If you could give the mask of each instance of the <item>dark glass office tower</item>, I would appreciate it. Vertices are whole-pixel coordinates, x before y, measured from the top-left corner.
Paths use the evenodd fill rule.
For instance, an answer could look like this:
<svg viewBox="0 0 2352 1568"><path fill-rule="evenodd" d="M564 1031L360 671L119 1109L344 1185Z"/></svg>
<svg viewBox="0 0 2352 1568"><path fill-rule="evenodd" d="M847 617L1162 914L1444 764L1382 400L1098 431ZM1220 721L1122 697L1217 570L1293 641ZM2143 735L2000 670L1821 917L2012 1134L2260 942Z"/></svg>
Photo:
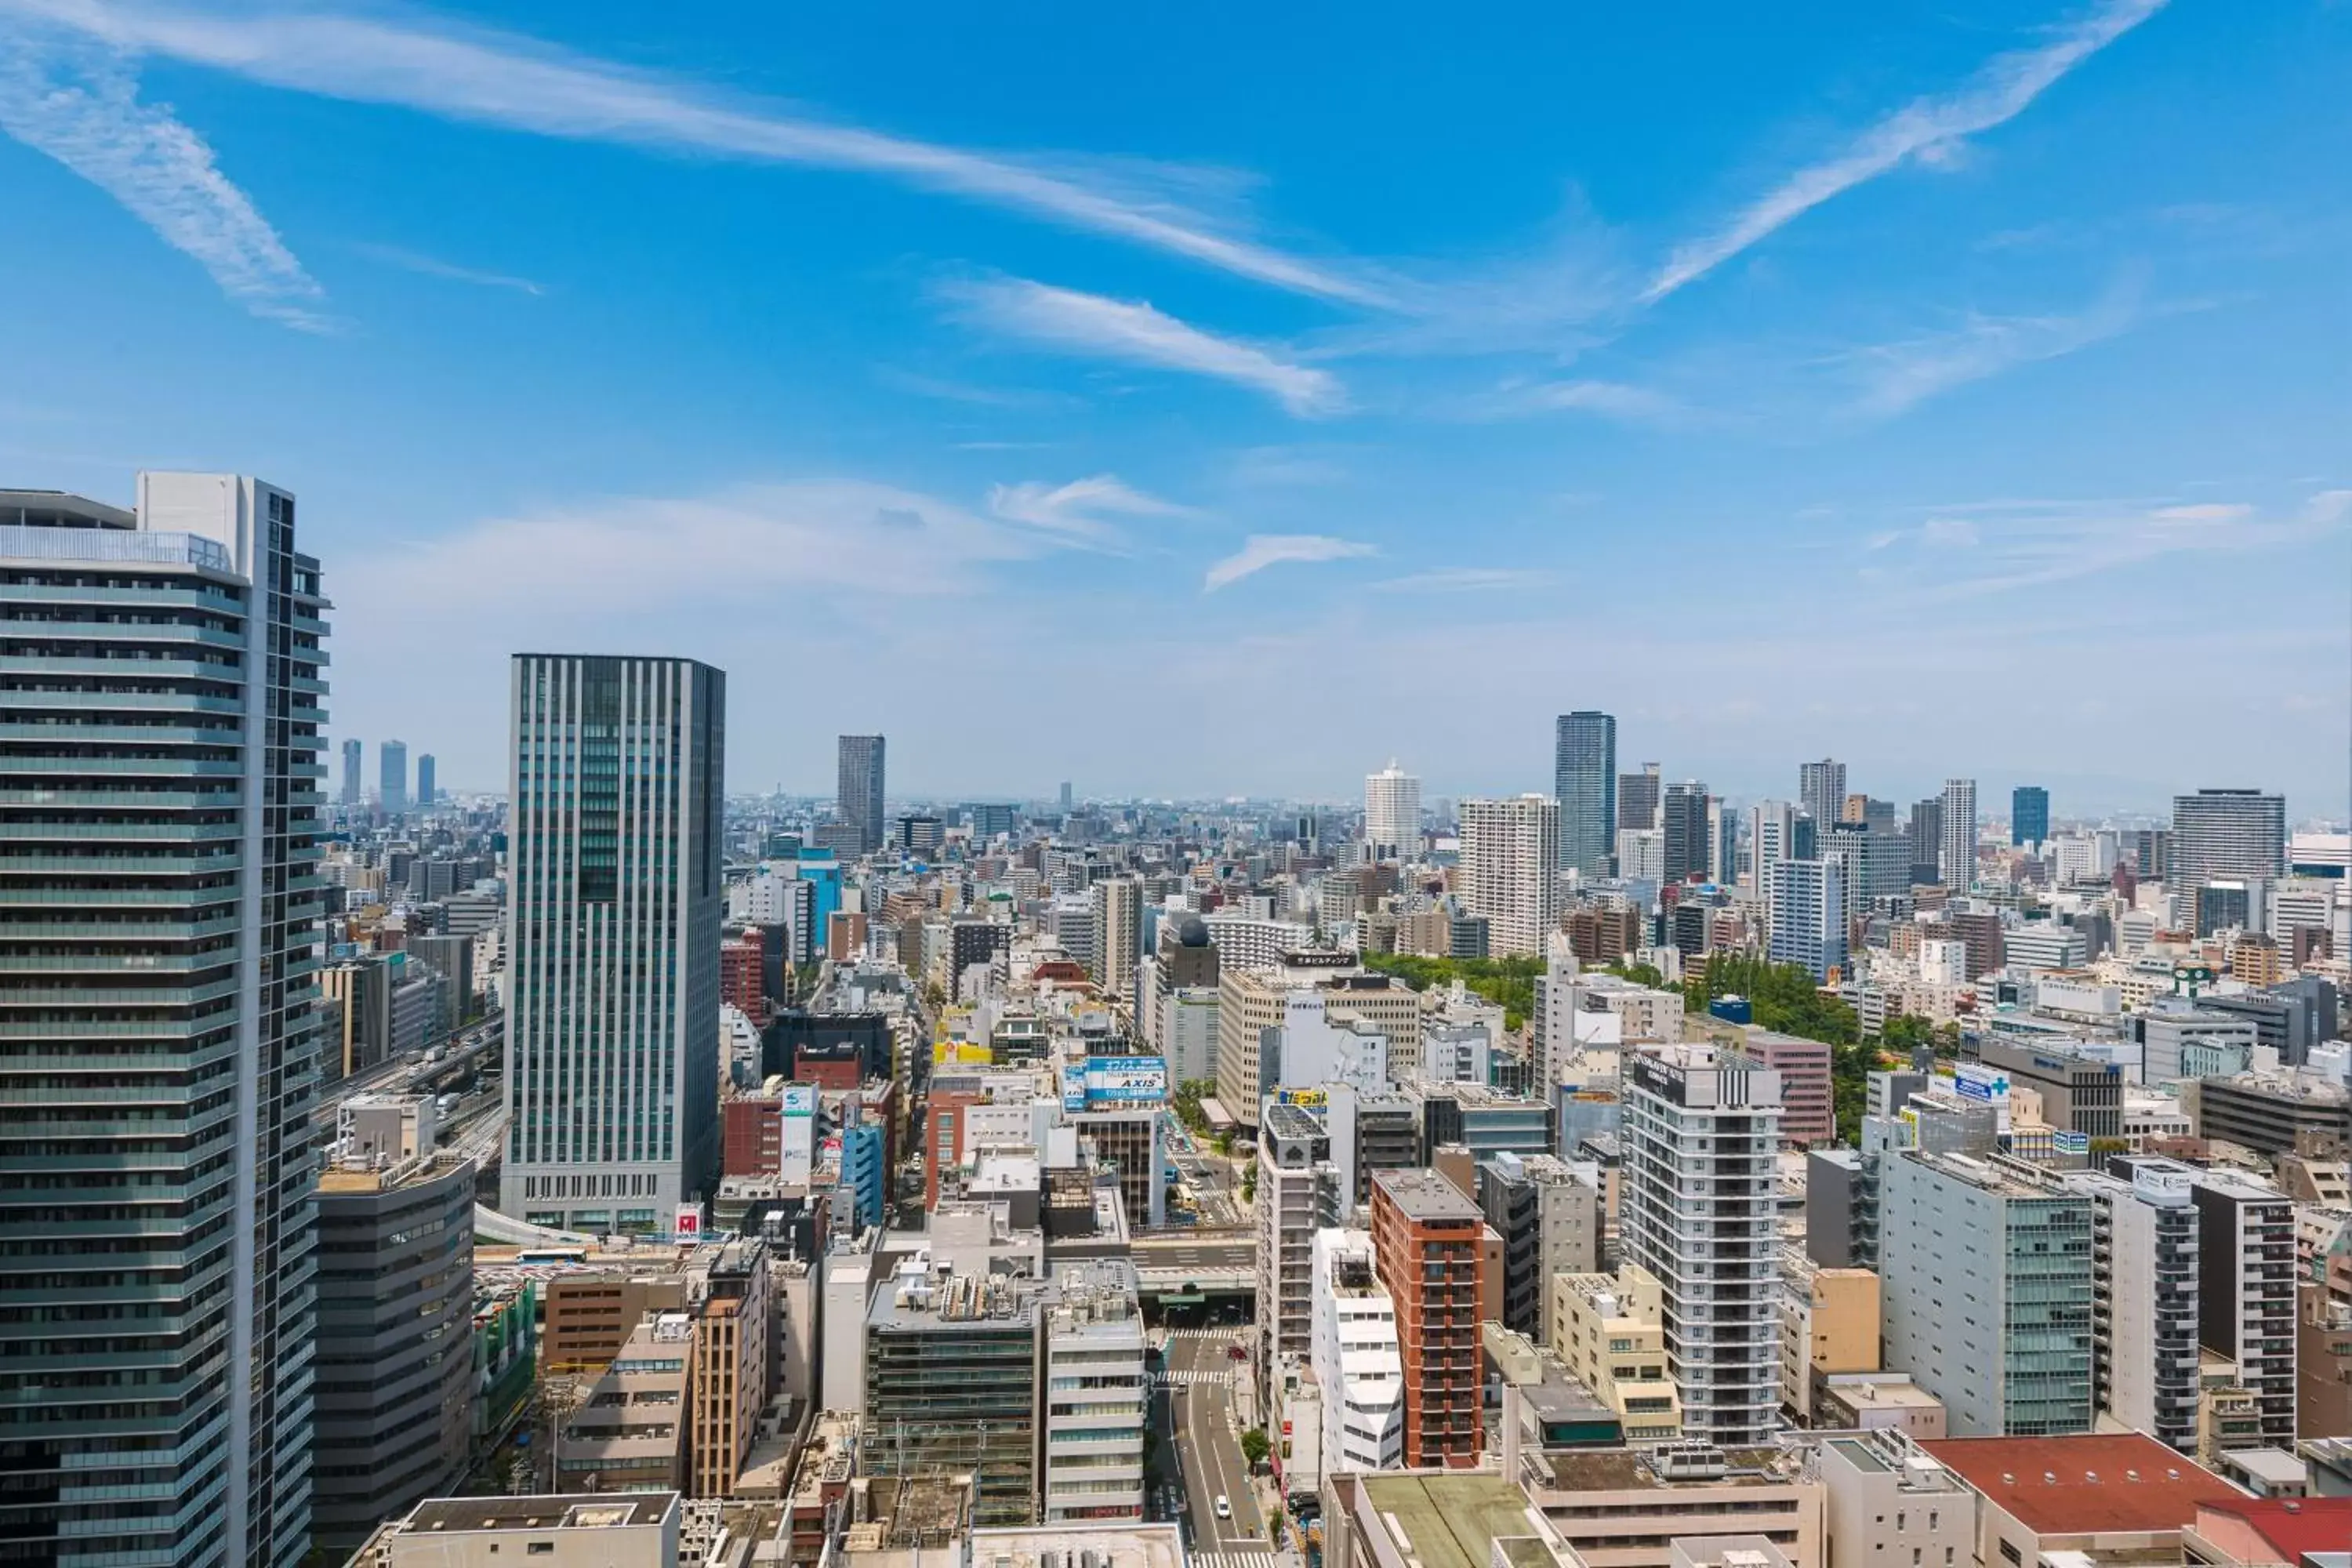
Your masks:
<svg viewBox="0 0 2352 1568"><path fill-rule="evenodd" d="M1591 877L1607 876L1612 868L1617 817L1616 723L1612 716L1596 711L1577 711L1557 719L1555 796L1559 805L1559 864Z"/></svg>

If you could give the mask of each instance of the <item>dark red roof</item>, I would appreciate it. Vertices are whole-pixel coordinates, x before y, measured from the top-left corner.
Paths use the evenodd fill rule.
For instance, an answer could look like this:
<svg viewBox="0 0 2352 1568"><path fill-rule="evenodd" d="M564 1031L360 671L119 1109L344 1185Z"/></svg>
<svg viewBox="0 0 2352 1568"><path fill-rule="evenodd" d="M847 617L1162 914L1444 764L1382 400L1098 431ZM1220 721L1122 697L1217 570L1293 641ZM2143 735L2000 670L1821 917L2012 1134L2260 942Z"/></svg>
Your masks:
<svg viewBox="0 0 2352 1568"><path fill-rule="evenodd" d="M2204 1506L2208 1510L2235 1516L2263 1538L2284 1563L2299 1563L2306 1553L2352 1552L2352 1497L2315 1497L2301 1499L2243 1499Z"/></svg>
<svg viewBox="0 0 2352 1568"><path fill-rule="evenodd" d="M2174 1531L2193 1524L2200 1504L2246 1502L2247 1494L2151 1436L2135 1433L2035 1437L1951 1438L1921 1442L1920 1447L2038 1535Z"/></svg>

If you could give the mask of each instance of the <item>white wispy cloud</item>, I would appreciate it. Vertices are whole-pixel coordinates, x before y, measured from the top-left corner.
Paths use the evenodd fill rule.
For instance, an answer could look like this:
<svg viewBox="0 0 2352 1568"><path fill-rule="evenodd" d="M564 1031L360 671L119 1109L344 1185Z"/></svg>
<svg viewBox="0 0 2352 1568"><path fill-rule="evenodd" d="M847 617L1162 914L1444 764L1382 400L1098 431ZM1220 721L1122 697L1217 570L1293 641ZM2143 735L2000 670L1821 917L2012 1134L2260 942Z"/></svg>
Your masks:
<svg viewBox="0 0 2352 1568"><path fill-rule="evenodd" d="M1868 346L1837 357L1861 384L1853 411L1869 417L1891 417L1952 389L2027 364L2060 358L2129 331L2143 316L2137 289L2126 282L2081 312L2032 315L1971 314L1957 328Z"/></svg>
<svg viewBox="0 0 2352 1568"><path fill-rule="evenodd" d="M1680 399L1655 389L1616 381L1581 378L1507 384L1488 396L1475 400L1474 410L1481 417L1511 417L1558 412L1581 413L1628 424L1677 426L1691 423L1698 412Z"/></svg>
<svg viewBox="0 0 2352 1568"><path fill-rule="evenodd" d="M356 253L386 265L428 277L519 292L536 298L546 293L542 285L527 279L459 265L423 253L397 247L362 242L352 247Z"/></svg>
<svg viewBox="0 0 2352 1568"><path fill-rule="evenodd" d="M1190 509L1134 489L1112 475L1101 474L1055 486L1034 480L992 487L989 499L990 510L998 517L1073 539L1102 542L1117 538L1117 530L1107 517L1173 517L1186 514Z"/></svg>
<svg viewBox="0 0 2352 1568"><path fill-rule="evenodd" d="M1930 598L1972 597L2048 585L2118 571L2167 557L2212 552L2239 555L2304 545L2343 531L2352 516L2352 495L2325 490L2285 510L2241 502L2006 502L1979 510L1975 519L1938 514L1918 526L1870 538L1870 548L1907 542L1916 551L1906 569L1910 585Z"/></svg>
<svg viewBox="0 0 2352 1568"><path fill-rule="evenodd" d="M133 75L119 59L89 47L48 48L11 30L0 30L0 131L55 160L104 191L170 245L203 266L227 296L256 316L313 332L331 330L320 308L324 293L247 195L219 171L209 145L163 105L140 101Z"/></svg>
<svg viewBox="0 0 2352 1568"><path fill-rule="evenodd" d="M1370 584L1373 589L1387 592L1420 592L1441 593L1486 592L1546 586L1555 580L1553 573L1536 569L1508 568L1452 567L1429 570L1382 580Z"/></svg>
<svg viewBox="0 0 2352 1568"><path fill-rule="evenodd" d="M355 562L337 596L355 621L377 613L396 621L399 604L428 596L441 612L482 616L641 616L761 595L797 584L886 597L959 593L973 584L978 568L1034 558L1073 542L1048 530L1015 525L936 496L855 479L817 479L730 487L708 494L601 499L475 523L440 538Z"/></svg>
<svg viewBox="0 0 2352 1568"><path fill-rule="evenodd" d="M253 10L135 0L9 0L9 9L136 55L163 56L299 92L394 106L546 136L874 174L1129 241L1294 292L1371 306L1386 299L1377 281L1232 234L1185 204L1202 181L1180 172L1154 184L1137 164L1109 175L1104 163L988 153L839 124L678 79L575 55L529 39L412 15L397 19L317 10Z"/></svg>
<svg viewBox="0 0 2352 1568"><path fill-rule="evenodd" d="M1374 545L1326 535L1252 535L1244 542L1241 550L1212 565L1204 577L1203 592L1216 592L1271 566L1284 563L1313 563L1368 556L1376 553Z"/></svg>
<svg viewBox="0 0 2352 1568"><path fill-rule="evenodd" d="M1843 151L1793 174L1717 231L1676 247L1640 296L1653 303L1704 275L1818 205L1909 162L1937 163L1957 155L1966 138L2000 126L2019 114L2073 69L2164 7L2167 0L2103 0L2087 16L2042 46L1998 56L1954 94L1919 99L1874 125Z"/></svg>
<svg viewBox="0 0 2352 1568"><path fill-rule="evenodd" d="M1287 360L1251 342L1210 333L1139 301L1126 301L1018 279L994 279L949 284L942 292L967 318L993 330L1067 351L1225 380L1271 395L1294 416L1314 418L1343 412L1349 405L1343 385L1330 372Z"/></svg>

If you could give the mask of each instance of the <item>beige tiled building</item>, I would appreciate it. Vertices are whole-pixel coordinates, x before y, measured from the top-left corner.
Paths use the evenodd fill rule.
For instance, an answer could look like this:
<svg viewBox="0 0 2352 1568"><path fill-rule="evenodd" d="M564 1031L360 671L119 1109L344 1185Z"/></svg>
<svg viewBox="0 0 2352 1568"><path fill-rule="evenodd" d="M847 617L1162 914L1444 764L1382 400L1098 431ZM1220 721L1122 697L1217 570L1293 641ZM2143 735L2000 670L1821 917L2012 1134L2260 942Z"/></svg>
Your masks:
<svg viewBox="0 0 2352 1568"><path fill-rule="evenodd" d="M1629 1263L1616 1274L1557 1274L1551 1278L1550 1346L1574 1375L1619 1415L1628 1443L1643 1444L1674 1440L1681 1435L1681 1411L1676 1385L1668 1374L1658 1281L1645 1271Z"/></svg>

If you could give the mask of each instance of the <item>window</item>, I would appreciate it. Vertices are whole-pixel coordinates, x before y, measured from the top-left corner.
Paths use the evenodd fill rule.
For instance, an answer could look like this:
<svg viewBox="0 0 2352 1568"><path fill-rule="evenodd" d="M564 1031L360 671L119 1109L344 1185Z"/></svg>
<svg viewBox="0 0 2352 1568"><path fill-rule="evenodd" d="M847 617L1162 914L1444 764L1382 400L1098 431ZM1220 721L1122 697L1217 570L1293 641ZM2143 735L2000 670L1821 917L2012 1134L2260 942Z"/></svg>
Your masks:
<svg viewBox="0 0 2352 1568"><path fill-rule="evenodd" d="M527 1544L527 1554L552 1554L555 1551L555 1543L551 1541L544 1542L535 1541Z"/></svg>
<svg viewBox="0 0 2352 1568"><path fill-rule="evenodd" d="M2005 1562L2021 1566L2021 1555L2014 1542L2005 1539L2000 1544L2000 1554Z"/></svg>

